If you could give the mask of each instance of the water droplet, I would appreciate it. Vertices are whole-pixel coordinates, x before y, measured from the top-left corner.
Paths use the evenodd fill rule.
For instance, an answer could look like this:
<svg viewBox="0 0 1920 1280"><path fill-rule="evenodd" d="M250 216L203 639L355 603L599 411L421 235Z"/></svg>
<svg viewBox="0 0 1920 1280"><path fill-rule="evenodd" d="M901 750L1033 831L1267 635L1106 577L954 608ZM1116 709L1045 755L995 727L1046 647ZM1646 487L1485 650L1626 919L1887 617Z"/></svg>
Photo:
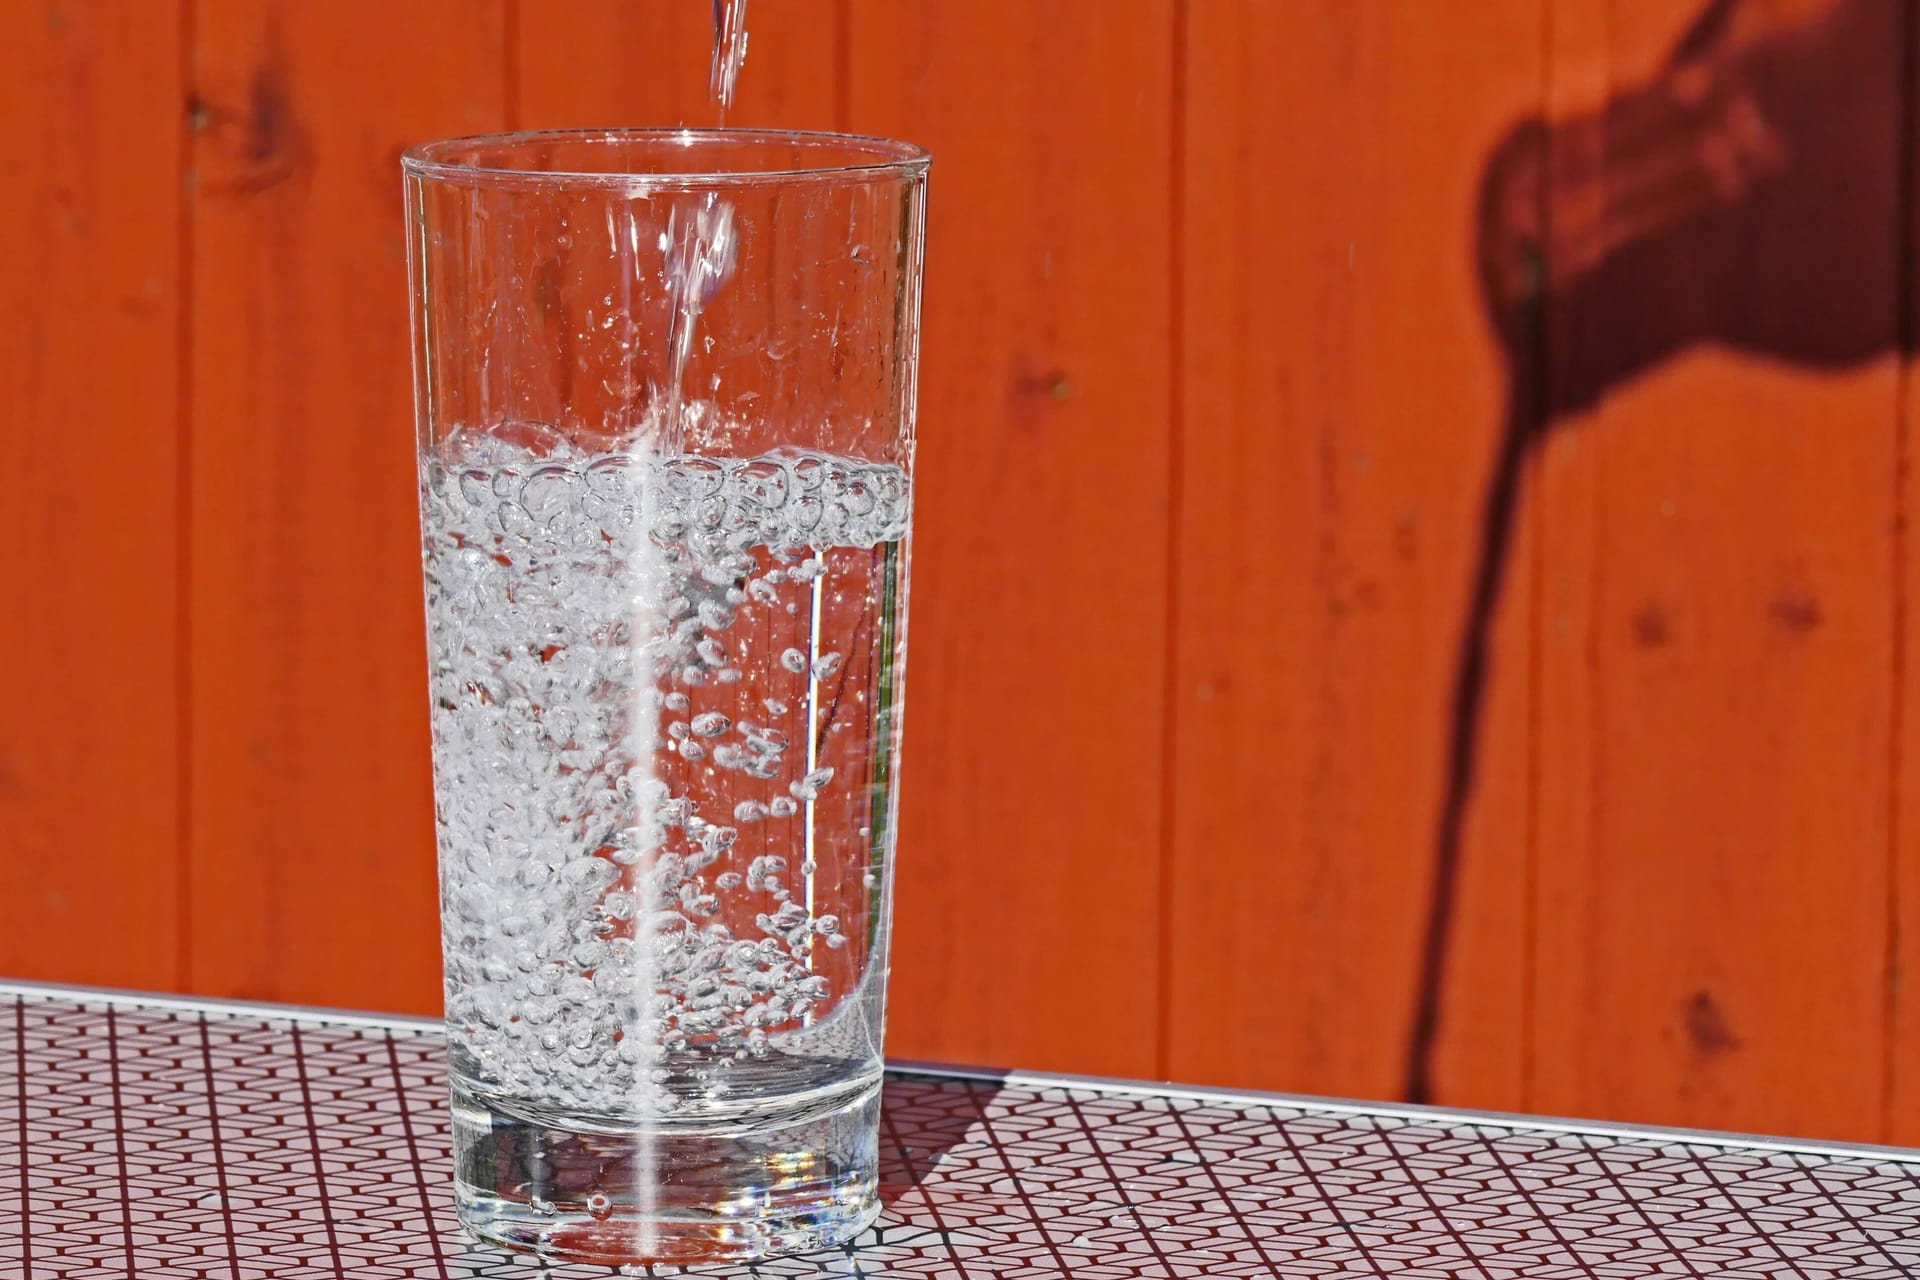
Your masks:
<svg viewBox="0 0 1920 1280"><path fill-rule="evenodd" d="M836 949L844 947L848 942L846 935L836 933L827 937L827 942L830 947Z"/></svg>
<svg viewBox="0 0 1920 1280"><path fill-rule="evenodd" d="M719 642L709 637L701 639L696 646L696 651L703 662L710 666L724 666L727 661L727 652Z"/></svg>
<svg viewBox="0 0 1920 1280"><path fill-rule="evenodd" d="M767 581L763 579L754 579L748 582L747 593L752 599L763 604L770 604L775 602L778 597L777 589Z"/></svg>
<svg viewBox="0 0 1920 1280"><path fill-rule="evenodd" d="M587 1197L585 1202L588 1213L595 1219L604 1220L612 1214L612 1200L603 1190L595 1189Z"/></svg>
<svg viewBox="0 0 1920 1280"><path fill-rule="evenodd" d="M687 738L679 743L678 748L679 754L685 759L691 762L695 762L705 759L707 754L706 748L695 739Z"/></svg>
<svg viewBox="0 0 1920 1280"><path fill-rule="evenodd" d="M777 797L769 803L769 809L771 816L781 818L793 816L797 811L797 806L794 800L784 797Z"/></svg>
<svg viewBox="0 0 1920 1280"><path fill-rule="evenodd" d="M717 711L709 711L694 717L691 723L692 731L705 738L714 738L723 735L732 727L731 722L727 716Z"/></svg>
<svg viewBox="0 0 1920 1280"><path fill-rule="evenodd" d="M762 702L763 707L771 714L777 716L785 716L789 710L788 704L780 700L772 698L767 698Z"/></svg>
<svg viewBox="0 0 1920 1280"><path fill-rule="evenodd" d="M729 685L739 683L744 679L744 673L739 667L726 667L717 671L714 676L715 682L722 685Z"/></svg>
<svg viewBox="0 0 1920 1280"><path fill-rule="evenodd" d="M687 723L682 721L672 721L666 727L666 732L669 738L677 742L685 740L688 736L690 731Z"/></svg>
<svg viewBox="0 0 1920 1280"><path fill-rule="evenodd" d="M712 755L714 762L721 767L734 770L741 770L754 760L745 749L732 743L715 746Z"/></svg>
<svg viewBox="0 0 1920 1280"><path fill-rule="evenodd" d="M838 672L842 665L843 659L841 654L831 652L822 655L814 665L813 670L813 675L815 679L823 682L832 679Z"/></svg>
<svg viewBox="0 0 1920 1280"><path fill-rule="evenodd" d="M682 712L687 711L690 707L690 699L685 692L675 691L667 694L662 701L664 706L670 710Z"/></svg>
<svg viewBox="0 0 1920 1280"><path fill-rule="evenodd" d="M733 624L735 616L732 610L718 601L709 599L701 601L698 607L698 615L702 624L710 630L724 630Z"/></svg>
<svg viewBox="0 0 1920 1280"><path fill-rule="evenodd" d="M749 799L739 802L732 811L737 821L744 824L759 821L765 818L768 812L765 805L757 801Z"/></svg>
<svg viewBox="0 0 1920 1280"><path fill-rule="evenodd" d="M780 655L780 661L783 667L796 675L806 671L808 665L806 655L797 648L788 648Z"/></svg>

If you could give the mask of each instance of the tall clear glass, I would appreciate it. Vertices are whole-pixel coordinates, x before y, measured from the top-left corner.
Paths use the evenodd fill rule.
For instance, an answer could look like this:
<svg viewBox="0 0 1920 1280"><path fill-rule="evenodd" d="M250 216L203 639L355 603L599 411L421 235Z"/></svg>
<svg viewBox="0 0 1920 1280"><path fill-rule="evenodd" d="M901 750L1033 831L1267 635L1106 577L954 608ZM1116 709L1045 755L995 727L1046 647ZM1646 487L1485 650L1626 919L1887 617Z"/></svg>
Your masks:
<svg viewBox="0 0 1920 1280"><path fill-rule="evenodd" d="M459 1214L474 1235L551 1258L612 1263L750 1256L840 1244L874 1218L882 1035L900 742L926 155L908 144L836 135L680 130L499 135L431 143L405 155L432 731Z"/></svg>

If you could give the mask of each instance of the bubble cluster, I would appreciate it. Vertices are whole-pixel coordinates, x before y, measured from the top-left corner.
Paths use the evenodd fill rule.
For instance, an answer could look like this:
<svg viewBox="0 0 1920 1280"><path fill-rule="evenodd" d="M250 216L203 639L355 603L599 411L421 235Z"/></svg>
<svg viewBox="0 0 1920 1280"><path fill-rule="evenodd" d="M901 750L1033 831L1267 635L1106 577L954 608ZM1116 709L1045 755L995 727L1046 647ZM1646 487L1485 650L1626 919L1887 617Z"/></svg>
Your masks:
<svg viewBox="0 0 1920 1280"><path fill-rule="evenodd" d="M787 634L834 582L835 555L884 553L905 535L909 492L901 468L791 449L747 459L579 453L556 435L533 427L450 438L423 468L422 499L448 1010L455 1047L491 1087L553 1106L598 1111L679 1107L685 1094L666 1087L690 1058L727 1063L807 1050L812 1028L844 1050L850 1033L820 1021L855 992L835 989L820 958L847 945L848 896L810 908L782 856L756 852L781 824L808 821L845 772L793 744L809 740L808 705L881 630L867 614L890 605L857 582L856 609L831 615L832 649L763 643L774 618ZM880 889L855 879L863 901Z"/></svg>

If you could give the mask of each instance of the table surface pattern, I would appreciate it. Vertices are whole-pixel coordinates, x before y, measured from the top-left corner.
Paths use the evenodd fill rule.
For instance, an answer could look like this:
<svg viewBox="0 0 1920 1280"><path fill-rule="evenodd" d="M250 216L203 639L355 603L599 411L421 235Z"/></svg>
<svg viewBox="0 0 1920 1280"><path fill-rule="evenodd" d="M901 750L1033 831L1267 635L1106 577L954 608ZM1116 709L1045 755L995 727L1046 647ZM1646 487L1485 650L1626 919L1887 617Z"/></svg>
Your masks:
<svg viewBox="0 0 1920 1280"><path fill-rule="evenodd" d="M1529 1277L1920 1277L1920 1153L1804 1145L1033 1076L893 1071L885 1088L882 1221L847 1251L691 1271L696 1276L1056 1277ZM524 1259L471 1246L453 1220L442 1037L426 1022L18 986L0 986L0 1280L54 1277L222 1278L533 1277L544 1272ZM552 1267L551 1280L610 1275L604 1268Z"/></svg>

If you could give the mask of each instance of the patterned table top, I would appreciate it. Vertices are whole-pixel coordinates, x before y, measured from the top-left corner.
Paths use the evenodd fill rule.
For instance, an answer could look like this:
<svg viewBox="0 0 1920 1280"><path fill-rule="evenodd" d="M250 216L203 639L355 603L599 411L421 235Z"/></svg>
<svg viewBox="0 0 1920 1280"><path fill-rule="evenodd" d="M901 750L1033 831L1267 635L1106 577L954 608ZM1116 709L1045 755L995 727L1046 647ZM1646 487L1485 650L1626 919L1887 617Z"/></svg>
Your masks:
<svg viewBox="0 0 1920 1280"><path fill-rule="evenodd" d="M1056 1277L1409 1277L1890 1277L1920 1276L1920 1153L1803 1145L1021 1075L902 1069L890 1074L885 1097L882 1221L851 1249L748 1266L699 1268L695 1276ZM542 1271L522 1259L469 1246L454 1224L440 1034L426 1022L0 984L0 1277L222 1278L537 1277ZM554 1267L550 1280L609 1275L597 1267Z"/></svg>

